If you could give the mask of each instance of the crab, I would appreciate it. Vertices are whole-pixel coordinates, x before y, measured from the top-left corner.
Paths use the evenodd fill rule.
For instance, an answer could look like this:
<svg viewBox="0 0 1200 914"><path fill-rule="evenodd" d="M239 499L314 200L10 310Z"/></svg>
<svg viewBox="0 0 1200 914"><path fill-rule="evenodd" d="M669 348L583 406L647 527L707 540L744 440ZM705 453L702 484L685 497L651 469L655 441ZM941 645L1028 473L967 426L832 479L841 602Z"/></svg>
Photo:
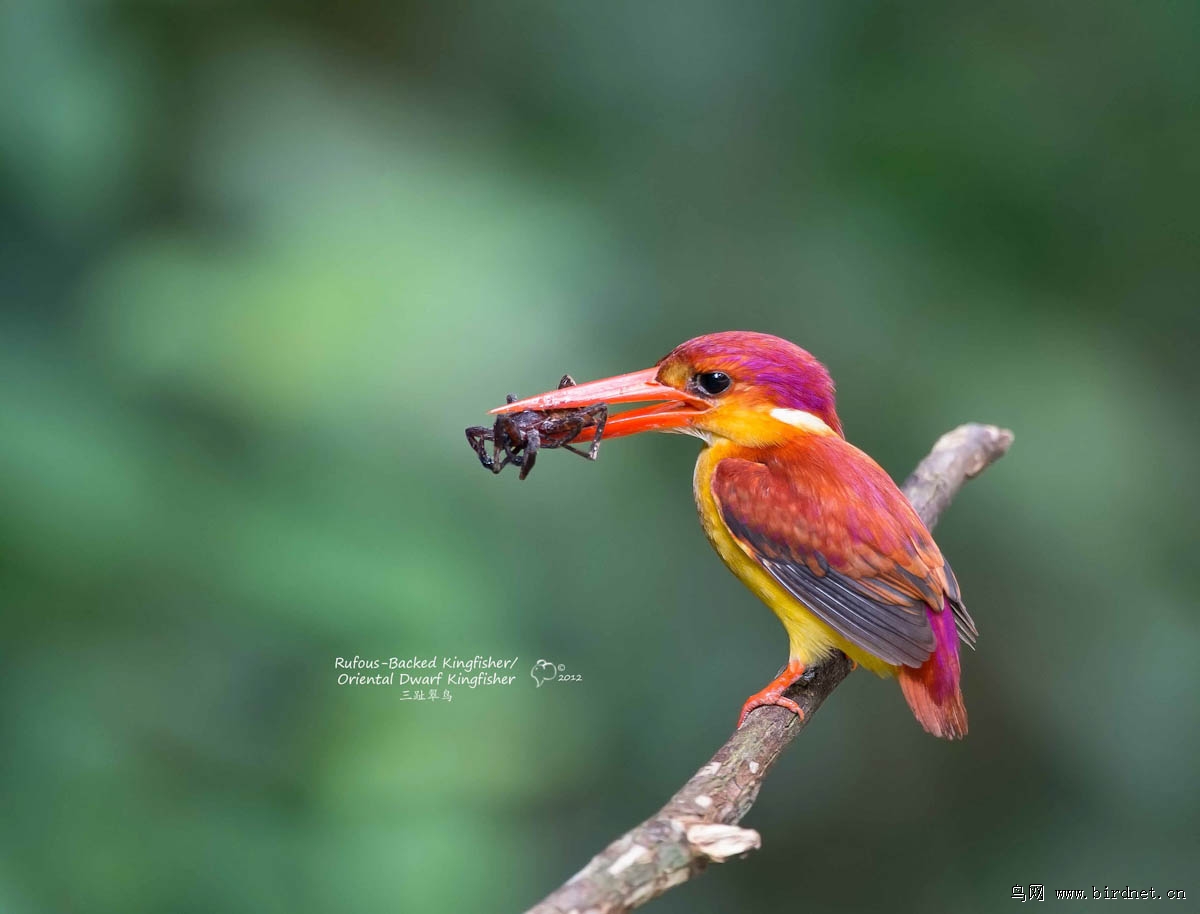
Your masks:
<svg viewBox="0 0 1200 914"><path fill-rule="evenodd" d="M465 429L466 437L485 468L498 475L505 466L511 464L520 468L519 479L525 479L532 469L539 449L563 448L590 460L595 460L607 418L607 405L602 403L586 407L541 411L529 410L499 415L492 428L478 426ZM572 446L571 442L590 427L595 429L589 449L585 451ZM575 386L575 382L570 375L563 375L558 389ZM517 398L515 394L508 394L506 402L513 403ZM488 454L487 443L492 442L492 452Z"/></svg>

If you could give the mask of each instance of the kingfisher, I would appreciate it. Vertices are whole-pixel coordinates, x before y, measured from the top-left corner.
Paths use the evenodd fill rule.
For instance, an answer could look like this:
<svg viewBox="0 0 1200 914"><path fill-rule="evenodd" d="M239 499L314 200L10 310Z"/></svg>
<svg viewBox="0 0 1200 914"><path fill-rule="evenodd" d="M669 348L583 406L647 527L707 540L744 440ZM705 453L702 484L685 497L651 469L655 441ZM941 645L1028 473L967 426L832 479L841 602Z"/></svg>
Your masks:
<svg viewBox="0 0 1200 914"><path fill-rule="evenodd" d="M577 408L616 403L650 404L610 415L602 433L605 440L650 431L689 434L704 442L693 476L694 496L704 533L726 566L779 617L789 638L788 662L774 679L743 703L738 728L757 706L779 705L802 717L802 709L784 692L837 650L882 677L895 677L918 723L933 736L956 740L967 733L967 716L960 685L959 638L973 648L978 629L966 609L955 577L927 528L891 477L869 456L846 440L835 406L835 387L827 368L810 353L789 341L762 332L730 331L698 336L676 347L652 368L560 389L498 407L492 413Z"/></svg>

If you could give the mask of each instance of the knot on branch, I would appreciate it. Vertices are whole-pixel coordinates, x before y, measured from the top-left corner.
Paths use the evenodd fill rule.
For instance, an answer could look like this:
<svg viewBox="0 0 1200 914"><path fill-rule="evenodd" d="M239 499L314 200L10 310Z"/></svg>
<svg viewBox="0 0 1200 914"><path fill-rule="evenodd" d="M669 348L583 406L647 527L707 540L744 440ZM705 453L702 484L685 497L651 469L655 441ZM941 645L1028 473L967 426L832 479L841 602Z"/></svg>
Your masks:
<svg viewBox="0 0 1200 914"><path fill-rule="evenodd" d="M739 826L714 823L698 823L686 828L686 840L690 848L697 854L719 863L761 847L761 836L756 830L743 828Z"/></svg>

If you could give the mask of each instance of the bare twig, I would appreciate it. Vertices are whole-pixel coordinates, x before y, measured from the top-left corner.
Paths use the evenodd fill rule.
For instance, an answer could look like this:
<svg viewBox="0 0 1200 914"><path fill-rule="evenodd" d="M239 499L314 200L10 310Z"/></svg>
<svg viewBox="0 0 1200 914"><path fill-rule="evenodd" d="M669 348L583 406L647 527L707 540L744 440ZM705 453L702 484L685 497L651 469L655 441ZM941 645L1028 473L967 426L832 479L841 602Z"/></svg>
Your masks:
<svg viewBox="0 0 1200 914"><path fill-rule="evenodd" d="M630 910L701 872L709 862L722 862L761 846L758 832L737 825L754 803L764 777L784 749L802 730L815 712L852 669L849 661L840 653L817 669L810 683L794 686L788 694L805 711L803 720L779 706L757 708L719 750L655 815L627 832L594 857L578 874L532 909L527 914L613 914ZM944 435L903 485L904 492L930 529L966 481L1005 453L1014 439L1011 431L980 424L966 424Z"/></svg>

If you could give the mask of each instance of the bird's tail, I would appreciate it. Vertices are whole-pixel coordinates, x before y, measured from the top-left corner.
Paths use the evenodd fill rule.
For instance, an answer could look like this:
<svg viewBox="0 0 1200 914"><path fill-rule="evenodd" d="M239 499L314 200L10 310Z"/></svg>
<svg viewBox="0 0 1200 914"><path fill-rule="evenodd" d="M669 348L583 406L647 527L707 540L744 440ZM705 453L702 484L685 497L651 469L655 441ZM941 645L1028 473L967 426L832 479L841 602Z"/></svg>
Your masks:
<svg viewBox="0 0 1200 914"><path fill-rule="evenodd" d="M941 612L926 609L936 640L936 650L923 665L917 668L902 666L898 674L899 682L905 698L918 721L926 731L940 738L955 739L963 737L967 732L967 716L960 685L960 666L958 652L958 636L951 607L947 603Z"/></svg>

